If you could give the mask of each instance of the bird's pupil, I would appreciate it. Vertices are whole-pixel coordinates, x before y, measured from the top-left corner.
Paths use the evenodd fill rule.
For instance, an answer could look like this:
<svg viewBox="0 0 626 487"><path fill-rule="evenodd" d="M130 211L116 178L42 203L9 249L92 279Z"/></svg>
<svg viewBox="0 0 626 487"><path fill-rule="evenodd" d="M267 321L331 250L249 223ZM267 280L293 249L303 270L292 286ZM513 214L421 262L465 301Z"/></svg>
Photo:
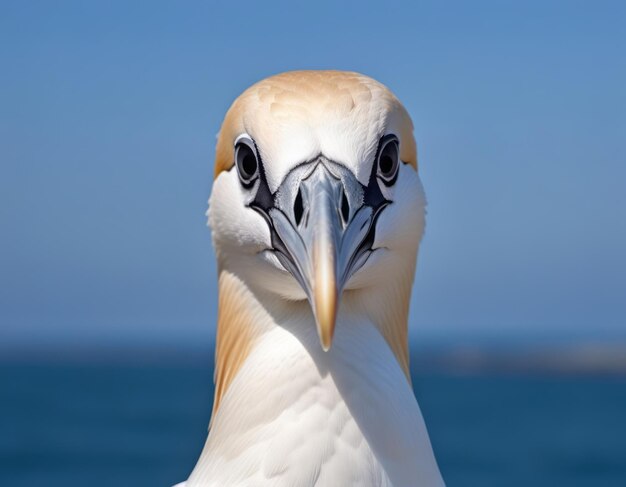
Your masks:
<svg viewBox="0 0 626 487"><path fill-rule="evenodd" d="M253 153L249 149L244 156L241 166L243 171L244 175L248 177L253 176L256 171L257 164L256 159Z"/></svg>
<svg viewBox="0 0 626 487"><path fill-rule="evenodd" d="M385 154L383 154L380 159L379 165L380 167L381 172L386 175L390 173L392 171L393 167L393 160L389 155Z"/></svg>

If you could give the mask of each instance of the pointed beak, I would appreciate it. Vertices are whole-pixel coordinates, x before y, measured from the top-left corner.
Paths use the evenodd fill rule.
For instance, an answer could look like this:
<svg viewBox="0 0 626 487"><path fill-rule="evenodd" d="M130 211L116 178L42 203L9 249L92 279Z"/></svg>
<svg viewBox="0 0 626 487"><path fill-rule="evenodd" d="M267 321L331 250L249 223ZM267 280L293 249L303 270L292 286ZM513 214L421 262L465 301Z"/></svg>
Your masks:
<svg viewBox="0 0 626 487"><path fill-rule="evenodd" d="M314 315L321 346L326 352L331 348L339 304L344 287L351 276L364 264L372 250L373 234L377 212L370 206L363 205L363 188L350 171L333 166L331 171L323 162L313 162L307 173L301 176L297 184L286 184L284 191L278 190L277 205L269 211L276 255L283 265L296 279L306 294Z"/></svg>
<svg viewBox="0 0 626 487"><path fill-rule="evenodd" d="M337 204L331 180L327 177L322 179L310 189L313 194L311 198L307 225L312 230L306 233L307 241L303 242L307 248L311 268L310 277L308 285L311 295L309 299L316 319L317 329L322 347L326 351L330 350L335 327L339 295L343 292L339 287L337 276L337 265L341 234L343 229L338 217Z"/></svg>

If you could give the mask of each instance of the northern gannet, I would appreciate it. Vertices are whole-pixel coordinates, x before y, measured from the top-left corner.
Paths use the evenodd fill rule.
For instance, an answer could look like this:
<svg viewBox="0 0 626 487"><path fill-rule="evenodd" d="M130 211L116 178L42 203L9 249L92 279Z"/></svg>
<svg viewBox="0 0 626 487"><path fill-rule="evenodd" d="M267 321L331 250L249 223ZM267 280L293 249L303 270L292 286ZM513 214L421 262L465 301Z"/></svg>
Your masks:
<svg viewBox="0 0 626 487"><path fill-rule="evenodd" d="M215 396L208 438L192 474L181 486L444 486L412 387L409 370L408 311L418 248L424 229L425 199L417 168L417 156L412 123L406 110L386 86L359 73L332 71L299 71L276 75L253 85L237 98L226 114L217 142L214 183L207 213L218 263L219 298L215 366Z"/></svg>

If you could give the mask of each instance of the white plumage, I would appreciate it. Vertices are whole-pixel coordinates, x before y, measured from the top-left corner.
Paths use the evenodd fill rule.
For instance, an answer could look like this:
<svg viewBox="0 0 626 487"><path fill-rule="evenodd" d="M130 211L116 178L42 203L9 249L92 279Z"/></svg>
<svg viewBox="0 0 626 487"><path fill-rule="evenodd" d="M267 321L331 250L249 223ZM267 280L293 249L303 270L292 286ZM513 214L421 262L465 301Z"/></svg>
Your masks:
<svg viewBox="0 0 626 487"><path fill-rule="evenodd" d="M215 180L208 214L219 264L220 298L216 358L216 397L209 435L204 450L184 487L241 485L262 486L438 486L443 484L408 374L407 316L417 251L423 231L425 202L417 171L412 126L402 106L385 87L360 74L333 72L298 72L273 77L252 87L235 102L223 124L218 145ZM401 161L390 184L381 159L387 139L394 143ZM242 174L248 166L239 165L243 149L258 157L252 185ZM355 238L350 226L358 214L370 215L371 229ZM293 236L276 229L278 215L292 226ZM330 265L330 275L321 277L314 271L321 261ZM233 147L242 134L250 140L249 149ZM349 259L339 249L347 248L361 257ZM326 231L329 237L320 245L317 235ZM290 177L303 164L311 169ZM326 220L336 210L332 225ZM325 352L319 340L331 346Z"/></svg>

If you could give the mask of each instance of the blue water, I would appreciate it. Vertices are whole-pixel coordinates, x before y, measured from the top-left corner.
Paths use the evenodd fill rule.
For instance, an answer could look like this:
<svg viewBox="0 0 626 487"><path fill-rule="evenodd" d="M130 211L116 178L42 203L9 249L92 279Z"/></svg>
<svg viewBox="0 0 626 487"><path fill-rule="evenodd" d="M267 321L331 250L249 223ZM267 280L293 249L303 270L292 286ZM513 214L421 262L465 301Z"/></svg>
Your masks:
<svg viewBox="0 0 626 487"><path fill-rule="evenodd" d="M168 486L185 479L192 468L205 440L212 396L212 373L208 360L204 363L170 363L166 365L63 365L47 363L28 365L0 365L0 486ZM414 384L441 470L449 486L626 486L626 379L558 377L415 375Z"/></svg>

